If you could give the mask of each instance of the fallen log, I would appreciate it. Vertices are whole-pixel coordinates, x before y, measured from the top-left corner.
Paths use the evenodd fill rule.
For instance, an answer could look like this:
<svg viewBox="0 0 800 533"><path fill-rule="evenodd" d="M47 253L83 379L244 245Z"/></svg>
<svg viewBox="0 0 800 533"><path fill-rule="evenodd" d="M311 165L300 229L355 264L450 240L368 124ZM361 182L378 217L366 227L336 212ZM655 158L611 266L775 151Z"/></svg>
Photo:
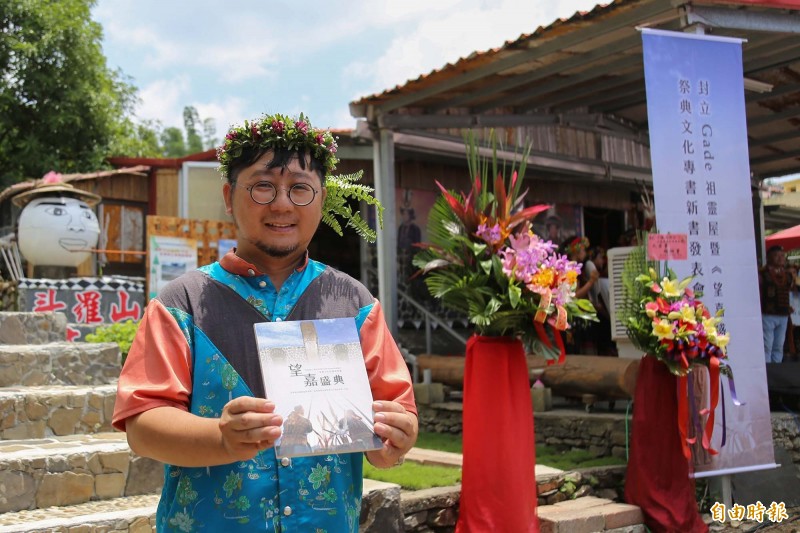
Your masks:
<svg viewBox="0 0 800 533"><path fill-rule="evenodd" d="M606 399L632 399L639 365L639 360L635 359L602 356L568 355L564 364L547 366L544 356L529 355L527 357L531 385L538 376L545 386L552 388L554 395L579 398L585 395ZM417 362L420 374L425 370L431 370L431 381L444 384L457 389L463 389L465 357L461 355L444 355L422 354L417 356Z"/></svg>
<svg viewBox="0 0 800 533"><path fill-rule="evenodd" d="M634 393L639 364L639 359L584 355L569 355L564 364L546 367L540 378L544 385L553 389L553 394L568 397L580 397L584 395L590 395L605 399L632 399Z"/></svg>
<svg viewBox="0 0 800 533"><path fill-rule="evenodd" d="M424 370L431 370L431 381L438 383L442 383L459 390L463 389L463 383L465 363L465 355L444 355L422 354L417 356L417 361L420 377ZM529 375L531 385L546 366L546 361L543 356L531 355L527 356Z"/></svg>

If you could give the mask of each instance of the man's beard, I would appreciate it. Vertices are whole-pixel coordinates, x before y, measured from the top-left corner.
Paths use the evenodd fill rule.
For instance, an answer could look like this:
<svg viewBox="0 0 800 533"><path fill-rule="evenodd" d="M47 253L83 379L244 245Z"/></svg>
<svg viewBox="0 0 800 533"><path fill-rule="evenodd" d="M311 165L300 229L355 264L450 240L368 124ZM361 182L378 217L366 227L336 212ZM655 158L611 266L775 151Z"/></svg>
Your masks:
<svg viewBox="0 0 800 533"><path fill-rule="evenodd" d="M273 246L268 245L260 242L256 242L255 245L260 251L267 255L271 257L280 258L286 257L290 255L295 252L299 248L298 244L291 245L281 248Z"/></svg>

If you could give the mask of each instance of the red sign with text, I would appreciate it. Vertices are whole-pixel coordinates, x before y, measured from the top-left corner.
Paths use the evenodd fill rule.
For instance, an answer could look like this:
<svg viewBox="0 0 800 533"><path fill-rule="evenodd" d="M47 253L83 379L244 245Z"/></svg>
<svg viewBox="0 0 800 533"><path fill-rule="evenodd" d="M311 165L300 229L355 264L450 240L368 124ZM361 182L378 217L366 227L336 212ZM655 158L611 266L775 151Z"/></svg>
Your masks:
<svg viewBox="0 0 800 533"><path fill-rule="evenodd" d="M680 260L686 260L688 256L687 238L687 234L650 234L648 237L648 247L647 252L648 260L655 261Z"/></svg>

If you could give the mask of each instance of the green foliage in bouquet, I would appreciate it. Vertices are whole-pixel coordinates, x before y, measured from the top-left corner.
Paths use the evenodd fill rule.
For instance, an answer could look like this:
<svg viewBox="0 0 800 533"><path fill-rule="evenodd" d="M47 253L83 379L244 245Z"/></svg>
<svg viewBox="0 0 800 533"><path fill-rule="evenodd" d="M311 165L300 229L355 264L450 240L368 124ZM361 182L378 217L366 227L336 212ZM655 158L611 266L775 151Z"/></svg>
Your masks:
<svg viewBox="0 0 800 533"><path fill-rule="evenodd" d="M647 259L647 234L642 234L639 239L642 244L634 249L626 259L622 274L622 301L618 311L631 341L641 351L655 357L667 365L671 373L683 377L691 371L694 364L704 365L719 364L720 372L730 377L732 373L726 362L729 335L720 333L717 328L723 311L719 311L713 316L699 298L689 286L693 278L689 277L679 280L674 272L663 263Z"/></svg>
<svg viewBox="0 0 800 533"><path fill-rule="evenodd" d="M123 366L138 328L138 322L130 319L123 322L115 323L108 326L98 327L94 333L86 334L86 342L95 343L113 342L118 344L122 358L121 362Z"/></svg>
<svg viewBox="0 0 800 533"><path fill-rule="evenodd" d="M532 232L531 219L550 207L544 204L525 208L522 186L529 147L522 152L519 168L514 161L510 165L498 163L496 138L491 133L492 159L482 157L475 136L469 134L466 139L470 175L474 177L470 194L448 191L437 181L442 194L435 203L428 217L428 242L418 245L423 249L414 257L414 265L420 269L430 293L446 307L466 315L478 334L489 336L518 336L527 342L530 349L552 358L556 352L545 335L543 325L547 323L556 330L566 330L574 318L596 320L594 308L588 300L573 298L580 269L579 265L556 253L556 244L541 239Z"/></svg>

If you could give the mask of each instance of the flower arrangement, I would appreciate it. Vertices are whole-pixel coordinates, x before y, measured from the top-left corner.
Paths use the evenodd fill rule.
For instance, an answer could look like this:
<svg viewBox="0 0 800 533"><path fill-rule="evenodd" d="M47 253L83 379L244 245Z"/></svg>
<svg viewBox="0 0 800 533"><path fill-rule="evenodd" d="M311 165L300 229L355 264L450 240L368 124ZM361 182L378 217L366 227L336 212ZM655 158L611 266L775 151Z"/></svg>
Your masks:
<svg viewBox="0 0 800 533"><path fill-rule="evenodd" d="M559 332L568 329L573 318L596 320L594 306L587 300L574 298L576 285L581 266L558 254L556 245L537 236L532 232L531 219L549 208L548 204L523 208L526 191L521 190L529 148L523 152L519 168L512 162L508 179L498 165L495 139L492 132L493 155L491 163L481 156L474 135L466 139L470 175L475 176L469 194L451 192L436 181L442 193L429 214L428 235L430 242L418 244L423 249L414 257L414 265L420 269L430 293L446 307L466 315L479 335L522 337L529 349L552 359L564 351ZM549 324L556 347L544 328Z"/></svg>
<svg viewBox="0 0 800 533"><path fill-rule="evenodd" d="M277 147L307 152L310 156L322 162L325 170L325 185L327 193L323 207L322 221L328 225L339 235L343 235L341 219L360 236L369 242L375 242L377 235L358 211L354 211L350 206L350 199L376 207L378 223L383 226L383 207L373 195L374 188L358 183L364 171L341 175L332 175L339 161L336 155L338 148L337 140L330 131L313 128L309 119L301 113L297 119L281 114L264 115L258 120L246 121L240 126L232 126L226 134L224 144L217 149L218 169L224 178L228 178L229 171L232 163L242 156L244 150L249 148L268 149Z"/></svg>
<svg viewBox="0 0 800 533"><path fill-rule="evenodd" d="M627 258L622 274L623 294L621 317L629 338L637 348L661 361L677 376L686 376L692 369L692 365L718 366L721 373L730 376L732 371L726 362L730 336L719 332L717 327L721 321L722 309L713 315L689 286L693 278L689 277L679 280L673 271L659 262L646 260L646 235L643 235L645 245L636 248Z"/></svg>

